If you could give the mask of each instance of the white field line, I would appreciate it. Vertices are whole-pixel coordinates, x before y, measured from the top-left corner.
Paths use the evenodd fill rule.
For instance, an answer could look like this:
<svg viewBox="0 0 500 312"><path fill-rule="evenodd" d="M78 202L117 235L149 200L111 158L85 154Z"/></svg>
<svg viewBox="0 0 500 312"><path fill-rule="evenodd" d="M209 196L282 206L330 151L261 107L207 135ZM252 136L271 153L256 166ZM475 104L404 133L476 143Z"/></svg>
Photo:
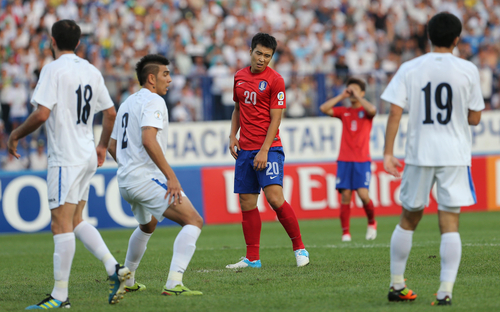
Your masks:
<svg viewBox="0 0 500 312"><path fill-rule="evenodd" d="M343 243L336 245L305 245L306 249L341 249L345 248L352 249L358 249L381 248L390 248L390 244L371 244ZM500 247L500 243L462 243L462 247ZM233 249L231 250L243 250L247 248L244 246L229 247L225 246L227 247L211 248L202 247L195 250L200 251L225 250ZM429 241L425 242L414 242L411 247L419 247L438 246L440 243L440 241ZM261 246L260 249L289 249L291 246Z"/></svg>

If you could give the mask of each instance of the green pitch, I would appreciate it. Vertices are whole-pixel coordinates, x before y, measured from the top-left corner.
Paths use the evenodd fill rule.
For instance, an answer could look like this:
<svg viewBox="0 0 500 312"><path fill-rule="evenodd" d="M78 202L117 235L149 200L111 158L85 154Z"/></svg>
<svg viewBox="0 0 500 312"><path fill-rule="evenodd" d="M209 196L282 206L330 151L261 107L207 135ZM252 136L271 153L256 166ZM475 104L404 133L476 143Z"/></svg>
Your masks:
<svg viewBox="0 0 500 312"><path fill-rule="evenodd" d="M326 311L425 311L447 309L430 305L439 286L439 271L440 267L439 246L440 239L436 215L426 215L413 237L413 247L406 271L407 285L419 295L414 303L389 303L386 298L389 285L389 242L398 217L378 217L378 239L369 242L365 241L366 220L362 218L351 219L352 243L341 243L339 220L300 221L304 243L311 255L311 264L302 268L297 268L289 239L279 222L263 223L261 246L262 269L245 269L238 271L225 269L226 264L237 262L245 253L241 225L206 226L198 241L197 250L184 277L184 284L194 290L201 290L205 295L198 297L167 297L159 295L165 284L172 252L172 246L179 227L159 228L153 235L135 278L148 287L141 293L129 293L119 304L112 306L107 303L107 289L106 275L103 265L90 254L78 240L70 281L70 300L73 311ZM452 310L457 311L500 311L500 301L495 290L500 289L500 213L462 213L460 228L463 247L462 260L454 290ZM0 311L19 311L42 300L53 288L52 258L53 244L51 233L0 236ZM116 259L123 263L131 229L100 231Z"/></svg>

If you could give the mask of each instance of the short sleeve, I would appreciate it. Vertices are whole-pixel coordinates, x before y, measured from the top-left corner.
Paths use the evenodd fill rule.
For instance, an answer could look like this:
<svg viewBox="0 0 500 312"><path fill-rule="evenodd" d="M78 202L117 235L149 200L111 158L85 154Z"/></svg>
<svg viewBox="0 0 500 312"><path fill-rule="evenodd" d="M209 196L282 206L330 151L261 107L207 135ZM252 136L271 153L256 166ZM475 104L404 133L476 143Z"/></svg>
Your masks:
<svg viewBox="0 0 500 312"><path fill-rule="evenodd" d="M347 108L342 106L338 107L333 107L333 113L332 117L338 118L341 119L345 111L346 113Z"/></svg>
<svg viewBox="0 0 500 312"><path fill-rule="evenodd" d="M97 96L97 104L95 110L96 113L107 109L114 106L114 104L112 100L108 90L104 82L104 79L100 73L99 92Z"/></svg>
<svg viewBox="0 0 500 312"><path fill-rule="evenodd" d="M111 135L111 138L115 140L117 140L118 136L118 123L122 121L117 118L116 117L113 128Z"/></svg>
<svg viewBox="0 0 500 312"><path fill-rule="evenodd" d="M235 103L239 103L239 102L236 90L236 76L235 74L233 85L233 100Z"/></svg>
<svg viewBox="0 0 500 312"><path fill-rule="evenodd" d="M57 81L55 77L53 68L50 64L43 67L41 72L40 77L36 86L31 100L31 104L35 105L41 105L46 107L51 110L57 103Z"/></svg>
<svg viewBox="0 0 500 312"><path fill-rule="evenodd" d="M401 107L402 109L407 108L408 100L406 87L405 76L404 63L398 70L391 80L389 84L381 96L382 101L383 100Z"/></svg>
<svg viewBox="0 0 500 312"><path fill-rule="evenodd" d="M164 118L168 118L166 111L166 105L163 99L159 95L145 105L142 114L140 128L148 126L153 127L159 129L163 129L163 124Z"/></svg>
<svg viewBox="0 0 500 312"><path fill-rule="evenodd" d="M277 77L276 80L275 78L271 87L270 109L282 109L286 108L286 101L285 86L284 81L282 77Z"/></svg>
<svg viewBox="0 0 500 312"><path fill-rule="evenodd" d="M479 72L476 66L474 66L474 70L473 71L471 84L470 97L468 101L469 105L469 109L473 111L480 111L485 109L485 105L480 86Z"/></svg>

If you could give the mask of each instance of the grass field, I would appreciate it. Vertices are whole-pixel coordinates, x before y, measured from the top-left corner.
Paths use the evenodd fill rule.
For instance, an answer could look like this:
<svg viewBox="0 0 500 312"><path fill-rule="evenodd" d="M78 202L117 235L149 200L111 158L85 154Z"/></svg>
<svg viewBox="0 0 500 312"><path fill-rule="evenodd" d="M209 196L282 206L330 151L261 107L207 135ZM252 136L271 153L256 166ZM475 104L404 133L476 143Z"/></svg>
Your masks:
<svg viewBox="0 0 500 312"><path fill-rule="evenodd" d="M179 227L159 228L152 237L136 278L148 287L144 292L128 294L118 305L107 305L107 288L106 275L103 265L90 254L78 240L70 281L70 299L73 311L331 311L422 311L450 308L430 306L439 285L440 258L439 253L440 236L438 231L436 215L425 215L413 237L413 247L405 274L408 286L418 294L417 301L410 303L388 303L387 296L389 281L389 242L398 217L378 217L378 238L371 242L365 241L366 220L362 218L351 219L352 243L341 243L339 220L300 221L304 242L311 255L311 265L297 269L289 238L278 222L263 224L261 244L262 269L226 270L224 265L235 262L245 254L244 241L240 225L206 226L198 241L197 250L184 277L184 283L192 289L203 291L204 295L199 297L167 297L159 295L166 280L172 252L172 246ZM460 231L463 245L462 260L454 290L452 310L457 311L500 311L500 300L495 289L500 289L500 212L462 214ZM0 289L0 311L18 311L41 300L52 290L53 282L52 264L53 242L50 233L0 236L0 274L2 282ZM118 261L123 262L131 229L123 230L105 230L100 232Z"/></svg>

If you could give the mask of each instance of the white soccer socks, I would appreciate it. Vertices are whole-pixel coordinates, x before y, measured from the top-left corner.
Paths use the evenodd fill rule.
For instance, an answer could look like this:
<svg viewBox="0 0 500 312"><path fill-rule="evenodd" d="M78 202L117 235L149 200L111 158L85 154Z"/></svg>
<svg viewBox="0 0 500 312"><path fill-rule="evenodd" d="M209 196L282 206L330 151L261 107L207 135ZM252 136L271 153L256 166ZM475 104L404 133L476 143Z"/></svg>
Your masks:
<svg viewBox="0 0 500 312"><path fill-rule="evenodd" d="M404 276L407 260L411 251L413 231L404 230L398 224L395 229L392 236L391 240L390 251L390 255L391 285L397 290L401 289L405 287Z"/></svg>
<svg viewBox="0 0 500 312"><path fill-rule="evenodd" d="M173 289L177 285L182 285L182 276L189 264L196 248L196 242L201 232L201 229L193 225L185 225L181 230L174 241L173 250L173 254L169 274L167 279L166 288L169 289Z"/></svg>
<svg viewBox="0 0 500 312"><path fill-rule="evenodd" d="M130 237L125 262L125 266L129 268L131 272L131 278L126 281L126 286L130 287L134 285L135 281L135 273L145 252L147 248L147 244L152 234L153 233L146 233L141 230L140 227L137 227Z"/></svg>
<svg viewBox="0 0 500 312"><path fill-rule="evenodd" d="M454 282L455 282L461 258L462 249L460 236L458 232L449 232L441 235L440 255L441 257L441 271L440 278L441 284L437 294L437 299L441 300L448 296L449 296L451 300Z"/></svg>
<svg viewBox="0 0 500 312"><path fill-rule="evenodd" d="M105 266L108 276L110 276L114 274L116 270L116 264L118 263L114 257L113 257L97 229L86 221L82 221L74 230L74 234L95 257L101 261L102 261Z"/></svg>
<svg viewBox="0 0 500 312"><path fill-rule="evenodd" d="M71 267L75 252L75 237L74 233L65 233L59 234L53 236L55 248L54 249L53 259L55 284L51 296L56 299L63 302L68 298L68 284Z"/></svg>

